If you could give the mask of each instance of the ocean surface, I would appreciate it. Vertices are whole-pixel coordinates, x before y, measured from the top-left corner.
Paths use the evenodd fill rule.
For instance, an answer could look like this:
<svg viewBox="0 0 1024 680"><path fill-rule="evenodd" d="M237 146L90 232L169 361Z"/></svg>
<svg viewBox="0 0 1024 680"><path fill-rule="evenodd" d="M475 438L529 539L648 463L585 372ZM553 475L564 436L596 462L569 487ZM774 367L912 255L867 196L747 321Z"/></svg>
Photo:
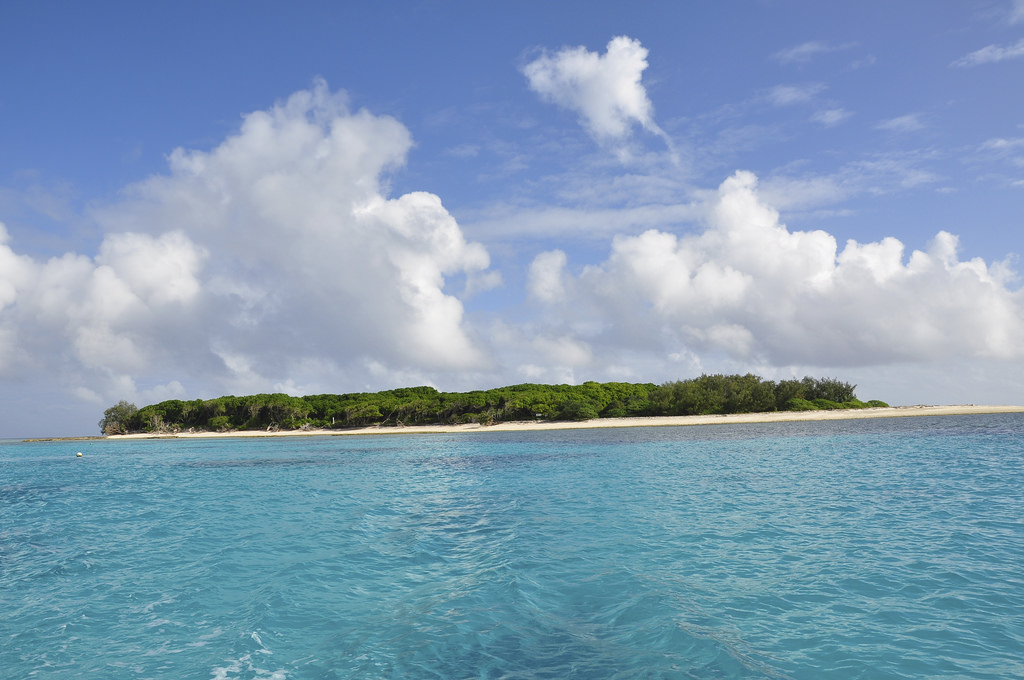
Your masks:
<svg viewBox="0 0 1024 680"><path fill-rule="evenodd" d="M260 439L0 443L0 678L23 678L488 678L1024 678L1024 415L1012 415L548 432Z"/></svg>

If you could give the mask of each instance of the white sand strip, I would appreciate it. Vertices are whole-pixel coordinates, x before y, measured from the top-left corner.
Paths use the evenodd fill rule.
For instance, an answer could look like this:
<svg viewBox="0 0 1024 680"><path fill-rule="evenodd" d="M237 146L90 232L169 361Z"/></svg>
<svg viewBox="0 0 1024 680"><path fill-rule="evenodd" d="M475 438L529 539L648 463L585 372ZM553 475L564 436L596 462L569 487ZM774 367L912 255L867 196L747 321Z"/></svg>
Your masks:
<svg viewBox="0 0 1024 680"><path fill-rule="evenodd" d="M838 420L924 416L939 416L1008 413L1024 413L1024 406L1002 405L977 405L935 406L920 405L899 407L812 411L795 411L699 416L671 416L597 419L584 421L523 421L502 423L486 426L477 424L408 426L378 426L348 429L317 429L277 431L260 431L149 433L110 436L109 439L261 437L382 435L393 434L527 431L635 427L682 426L721 424Z"/></svg>

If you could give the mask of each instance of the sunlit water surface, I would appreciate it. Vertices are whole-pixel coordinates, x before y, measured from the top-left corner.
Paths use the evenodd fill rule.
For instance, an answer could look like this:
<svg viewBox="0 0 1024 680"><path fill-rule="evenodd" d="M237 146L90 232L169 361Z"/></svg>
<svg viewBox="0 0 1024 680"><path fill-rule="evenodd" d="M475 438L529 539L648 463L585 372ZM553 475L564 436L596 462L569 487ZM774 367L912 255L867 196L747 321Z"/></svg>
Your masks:
<svg viewBox="0 0 1024 680"><path fill-rule="evenodd" d="M1024 678L1024 416L1003 415L834 422L522 433L224 440L0 443L0 672L4 678L804 678Z"/></svg>

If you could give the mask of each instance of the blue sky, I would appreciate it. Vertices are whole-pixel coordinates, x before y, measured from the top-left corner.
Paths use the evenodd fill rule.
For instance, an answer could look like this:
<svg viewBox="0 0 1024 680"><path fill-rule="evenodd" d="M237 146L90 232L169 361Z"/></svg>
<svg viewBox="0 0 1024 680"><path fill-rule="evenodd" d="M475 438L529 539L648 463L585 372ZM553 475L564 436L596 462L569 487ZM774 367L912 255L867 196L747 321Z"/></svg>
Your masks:
<svg viewBox="0 0 1024 680"><path fill-rule="evenodd" d="M1019 280L1024 189L1024 4L1020 0L834 3L767 0L719 3L290 3L7 3L0 11L0 404L0 436L91 433L104 408L122 398L142 403L256 392L351 392L425 383L454 391L522 382L578 382L589 379L663 382L711 372L755 372L770 378L829 374L859 384L858 395L901 403L1022 403L1024 303Z"/></svg>

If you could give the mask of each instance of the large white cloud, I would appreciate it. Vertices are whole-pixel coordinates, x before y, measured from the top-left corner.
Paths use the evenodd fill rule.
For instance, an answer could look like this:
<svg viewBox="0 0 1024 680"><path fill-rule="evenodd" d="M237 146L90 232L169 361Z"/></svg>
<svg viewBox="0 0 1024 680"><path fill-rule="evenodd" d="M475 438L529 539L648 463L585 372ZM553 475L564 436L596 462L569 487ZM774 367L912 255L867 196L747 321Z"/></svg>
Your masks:
<svg viewBox="0 0 1024 680"><path fill-rule="evenodd" d="M749 364L839 366L859 366L965 358L1020 359L1024 354L1024 296L1009 287L1010 274L1004 265L989 265L980 259L959 260L956 236L940 231L928 249L907 253L904 244L893 238L866 244L849 241L840 250L833 236L823 231L789 231L779 220L779 214L759 198L755 175L740 171L725 181L708 207L706 228L701 233L681 236L659 230L615 238L607 261L585 267L573 278L559 254L542 253L533 264L531 286L539 298L561 310L557 318L591 344L630 349L645 347L661 352L680 351L725 355Z"/></svg>
<svg viewBox="0 0 1024 680"><path fill-rule="evenodd" d="M488 253L480 244L468 242L437 196L419 191L390 198L386 183L387 171L401 166L412 143L408 131L396 119L348 109L344 98L319 81L267 110L246 114L238 132L210 151L176 149L169 157L169 171L128 188L122 200L96 210L95 217L106 235L95 257L71 254L42 263L14 252L0 229L0 371L9 375L27 370L60 374L70 389L102 399L140 396L205 386L205 391L294 389L346 390L363 386L369 373L471 370L484 366L485 353L464 322L463 302L448 288L455 285L470 288L493 280Z"/></svg>
<svg viewBox="0 0 1024 680"><path fill-rule="evenodd" d="M239 133L211 152L177 151L171 156L171 173L135 186L130 203L116 206L101 219L110 227L147 225L151 229L186 228L191 237L214 254L206 274L214 306L229 319L211 333L216 343L250 353L255 364L280 365L280 357L323 356L343 365L356 359L432 368L465 368L481 361L482 354L463 328L463 304L445 289L447 276L474 276L489 267L489 256L481 245L468 242L437 196L419 192L388 199L382 173L403 163L411 142L407 129L391 118L346 110L343 99L318 82L314 89L297 93L269 111L247 115ZM280 339L251 341L254 329Z"/></svg>
<svg viewBox="0 0 1024 680"><path fill-rule="evenodd" d="M618 36L609 41L604 55L589 51L585 47L565 48L553 54L546 53L526 65L523 70L531 88L542 97L562 107L578 113L585 128L599 141L614 141L627 137L633 124L638 124L652 132L663 134L654 121L652 104L641 81L643 72L647 67L647 51L640 42L625 36Z"/></svg>
<svg viewBox="0 0 1024 680"><path fill-rule="evenodd" d="M206 254L180 232L170 232L157 237L141 234L113 234L106 238L96 259L71 253L42 262L15 253L8 243L5 231L0 224L0 376L9 381L62 381L65 389L92 401L115 395L136 396L134 376L145 375L152 364L167 355L165 350L182 337L177 329L186 324L200 294L199 273Z"/></svg>

